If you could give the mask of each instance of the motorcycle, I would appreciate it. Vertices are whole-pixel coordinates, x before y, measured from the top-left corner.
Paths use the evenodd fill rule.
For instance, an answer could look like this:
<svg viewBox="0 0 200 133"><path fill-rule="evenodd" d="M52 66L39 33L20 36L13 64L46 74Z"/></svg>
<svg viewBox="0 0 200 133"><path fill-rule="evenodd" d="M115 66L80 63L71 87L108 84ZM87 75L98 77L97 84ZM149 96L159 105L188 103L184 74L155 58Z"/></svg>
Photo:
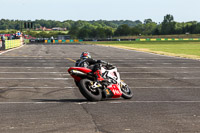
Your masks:
<svg viewBox="0 0 200 133"><path fill-rule="evenodd" d="M103 100L109 98L119 98L121 97L125 99L131 99L133 95L132 91L126 83L120 79L120 75L116 67L111 64L107 63L98 63L100 70L96 70L95 72L92 71L92 67L91 69L83 67L72 67L68 69L69 74L74 78L75 83L79 89L81 93L87 100L92 101L98 101Z"/></svg>

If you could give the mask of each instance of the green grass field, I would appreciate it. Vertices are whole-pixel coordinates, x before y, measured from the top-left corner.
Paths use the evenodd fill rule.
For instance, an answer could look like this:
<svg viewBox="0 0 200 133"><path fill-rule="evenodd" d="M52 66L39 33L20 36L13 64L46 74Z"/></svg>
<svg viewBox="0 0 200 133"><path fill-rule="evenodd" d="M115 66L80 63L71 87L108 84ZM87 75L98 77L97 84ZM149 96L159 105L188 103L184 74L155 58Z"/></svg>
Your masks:
<svg viewBox="0 0 200 133"><path fill-rule="evenodd" d="M200 42L198 41L176 41L152 42L146 42L128 41L122 41L120 42L84 42L87 44L93 44L110 46L122 48L135 50L140 51L155 53L165 55L181 57L195 59L200 59Z"/></svg>

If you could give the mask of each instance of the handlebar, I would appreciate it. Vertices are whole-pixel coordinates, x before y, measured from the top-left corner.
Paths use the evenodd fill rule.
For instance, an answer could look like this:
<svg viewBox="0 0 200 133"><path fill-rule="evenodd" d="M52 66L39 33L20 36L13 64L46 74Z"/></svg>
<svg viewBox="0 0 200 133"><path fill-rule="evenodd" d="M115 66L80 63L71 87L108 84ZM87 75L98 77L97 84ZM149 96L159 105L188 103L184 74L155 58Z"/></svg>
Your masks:
<svg viewBox="0 0 200 133"><path fill-rule="evenodd" d="M114 64L112 64L101 60L98 60L97 63L101 66L105 67L107 69L114 69L116 67L112 65Z"/></svg>

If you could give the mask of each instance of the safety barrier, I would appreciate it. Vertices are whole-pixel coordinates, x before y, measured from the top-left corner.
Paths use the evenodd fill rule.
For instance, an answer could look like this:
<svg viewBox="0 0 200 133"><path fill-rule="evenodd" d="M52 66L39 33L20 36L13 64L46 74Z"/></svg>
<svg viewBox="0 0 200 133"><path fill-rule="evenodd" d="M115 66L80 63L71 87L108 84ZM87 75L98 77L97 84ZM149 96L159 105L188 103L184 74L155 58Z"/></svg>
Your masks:
<svg viewBox="0 0 200 133"><path fill-rule="evenodd" d="M2 49L6 49L4 50L9 49L21 46L22 44L20 39L15 39L17 40L5 40L5 43L3 47L5 47Z"/></svg>
<svg viewBox="0 0 200 133"><path fill-rule="evenodd" d="M200 38L147 38L145 39L136 39L136 41L200 41Z"/></svg>
<svg viewBox="0 0 200 133"><path fill-rule="evenodd" d="M45 43L67 43L78 42L76 43L81 42L84 40L78 39L73 39L75 40L71 39L69 40L45 40Z"/></svg>

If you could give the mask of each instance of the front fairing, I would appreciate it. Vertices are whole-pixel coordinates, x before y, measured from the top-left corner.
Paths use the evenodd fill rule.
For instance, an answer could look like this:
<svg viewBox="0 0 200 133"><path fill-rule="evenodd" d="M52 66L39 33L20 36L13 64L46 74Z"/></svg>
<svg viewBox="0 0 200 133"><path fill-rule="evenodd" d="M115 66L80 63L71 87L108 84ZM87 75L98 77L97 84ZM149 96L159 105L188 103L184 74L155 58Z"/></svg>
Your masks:
<svg viewBox="0 0 200 133"><path fill-rule="evenodd" d="M108 86L107 87L110 91L111 89L112 94L113 94L112 98L117 98L121 97L122 93L120 83L121 82L120 75L117 70L117 68L110 70L105 70L104 74L103 75L112 80L116 81L116 83L111 84ZM104 69L101 70L104 71Z"/></svg>

